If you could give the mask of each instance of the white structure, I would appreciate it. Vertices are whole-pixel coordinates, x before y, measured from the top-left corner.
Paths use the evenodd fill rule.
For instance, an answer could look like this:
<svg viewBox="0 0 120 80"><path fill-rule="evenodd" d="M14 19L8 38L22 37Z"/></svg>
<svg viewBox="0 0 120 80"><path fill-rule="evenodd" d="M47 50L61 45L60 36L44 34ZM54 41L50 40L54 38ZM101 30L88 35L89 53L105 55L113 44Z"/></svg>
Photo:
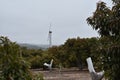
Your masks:
<svg viewBox="0 0 120 80"><path fill-rule="evenodd" d="M53 46L52 45L52 33L51 28L51 24L50 24L48 37L49 43L49 47Z"/></svg>
<svg viewBox="0 0 120 80"><path fill-rule="evenodd" d="M91 75L92 79L93 80L102 80L104 73L104 71L103 71L96 73L94 69L93 64L91 58L92 57L88 57L86 60L88 65L88 69Z"/></svg>
<svg viewBox="0 0 120 80"><path fill-rule="evenodd" d="M51 64L45 63L43 65L48 67L50 71L52 69L53 59L52 59L50 63Z"/></svg>

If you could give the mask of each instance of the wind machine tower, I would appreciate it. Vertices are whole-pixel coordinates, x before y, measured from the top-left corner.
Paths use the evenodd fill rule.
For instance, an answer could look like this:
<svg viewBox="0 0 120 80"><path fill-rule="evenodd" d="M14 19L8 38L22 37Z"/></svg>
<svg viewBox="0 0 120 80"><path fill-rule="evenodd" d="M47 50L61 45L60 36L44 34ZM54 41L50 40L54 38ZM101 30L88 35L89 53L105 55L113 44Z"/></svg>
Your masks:
<svg viewBox="0 0 120 80"><path fill-rule="evenodd" d="M51 25L50 23L49 30L48 37L49 45L49 49L52 45L52 33L51 29Z"/></svg>

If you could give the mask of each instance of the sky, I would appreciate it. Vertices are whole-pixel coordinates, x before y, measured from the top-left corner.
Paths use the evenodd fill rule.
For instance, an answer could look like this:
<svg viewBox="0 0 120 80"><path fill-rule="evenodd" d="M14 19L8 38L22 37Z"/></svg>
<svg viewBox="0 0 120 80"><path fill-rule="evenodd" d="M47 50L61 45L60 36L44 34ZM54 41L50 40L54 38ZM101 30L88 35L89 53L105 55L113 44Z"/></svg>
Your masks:
<svg viewBox="0 0 120 80"><path fill-rule="evenodd" d="M52 44L55 45L60 45L65 43L68 38L78 38L76 37L85 38L97 37L99 36L97 32L98 31L93 30L91 26L87 24L86 18L87 19L90 15L91 17L96 8L96 3L100 0L0 0L0 36L7 36L11 41L19 43L41 44L48 44L48 33L50 25L51 23L52 37ZM109 7L111 4L111 0L101 0L105 2L106 2Z"/></svg>

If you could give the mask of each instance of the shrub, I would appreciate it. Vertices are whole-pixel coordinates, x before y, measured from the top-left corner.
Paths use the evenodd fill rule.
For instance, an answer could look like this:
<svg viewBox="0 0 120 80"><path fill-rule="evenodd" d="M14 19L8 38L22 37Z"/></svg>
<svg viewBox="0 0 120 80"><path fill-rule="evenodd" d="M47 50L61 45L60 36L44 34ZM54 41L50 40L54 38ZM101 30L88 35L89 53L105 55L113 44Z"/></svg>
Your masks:
<svg viewBox="0 0 120 80"><path fill-rule="evenodd" d="M1 65L1 71L2 71L0 75L1 79L2 80L32 80L32 75L29 69L29 63L28 63L20 56L21 52L20 54L20 48L16 43L12 42L6 37L2 37L4 36L0 37L0 54L2 57L0 59L2 67Z"/></svg>

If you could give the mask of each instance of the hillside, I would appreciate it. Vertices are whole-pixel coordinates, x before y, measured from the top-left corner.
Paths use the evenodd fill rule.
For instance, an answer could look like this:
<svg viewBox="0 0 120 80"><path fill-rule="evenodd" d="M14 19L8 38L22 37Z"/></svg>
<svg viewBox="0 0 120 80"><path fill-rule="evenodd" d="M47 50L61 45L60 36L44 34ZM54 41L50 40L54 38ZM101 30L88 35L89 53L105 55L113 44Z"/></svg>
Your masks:
<svg viewBox="0 0 120 80"><path fill-rule="evenodd" d="M49 45L38 44L37 46L37 44L33 44L23 43L17 43L22 47L27 47L29 49L41 49L45 50L45 49L49 48Z"/></svg>

